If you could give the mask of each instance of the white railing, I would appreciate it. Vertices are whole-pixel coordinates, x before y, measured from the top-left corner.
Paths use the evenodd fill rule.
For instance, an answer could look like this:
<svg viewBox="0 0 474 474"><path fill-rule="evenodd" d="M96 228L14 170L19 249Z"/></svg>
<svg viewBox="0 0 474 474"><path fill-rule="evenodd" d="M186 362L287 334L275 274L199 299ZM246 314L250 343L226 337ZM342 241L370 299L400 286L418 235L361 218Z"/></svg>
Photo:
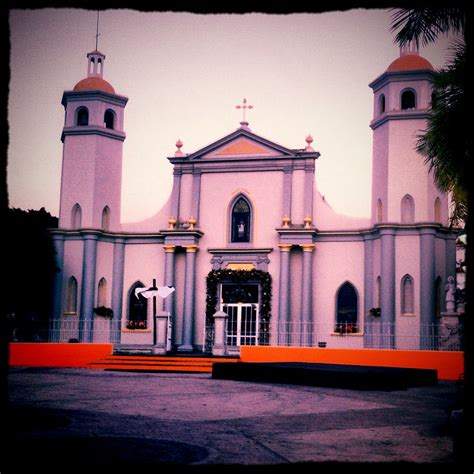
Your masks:
<svg viewBox="0 0 474 474"><path fill-rule="evenodd" d="M247 345L266 345L288 347L351 348L414 350L460 351L464 349L462 324L435 323L424 325L402 321L394 324L380 321L368 322L361 325L351 324L326 324L315 322L280 322L273 320L268 323L258 319L256 312L247 309L240 314L240 318L230 316L226 325L225 341L227 346L236 348ZM81 321L77 319L66 319L43 322L32 321L15 326L10 332L10 340L20 342L77 342L100 343L121 343L121 321L100 318L90 321ZM214 338L214 327L207 326L206 342L210 347Z"/></svg>
<svg viewBox="0 0 474 474"><path fill-rule="evenodd" d="M280 322L271 321L269 327L268 338L256 337L254 326L241 325L237 336L235 325L227 324L227 342L228 346L241 345L268 345L286 347L352 348L396 349L401 350L425 350L456 351L463 350L462 326L458 326L436 323L424 325L409 325L379 322L360 324L328 324L309 322L305 323L297 322ZM237 338L240 343L236 344Z"/></svg>
<svg viewBox="0 0 474 474"><path fill-rule="evenodd" d="M120 342L120 321L109 319L96 319L92 321L81 321L78 319L61 319L63 320L39 321L29 321L26 323L22 323L13 328L11 332L11 340L15 342L76 342L99 343Z"/></svg>

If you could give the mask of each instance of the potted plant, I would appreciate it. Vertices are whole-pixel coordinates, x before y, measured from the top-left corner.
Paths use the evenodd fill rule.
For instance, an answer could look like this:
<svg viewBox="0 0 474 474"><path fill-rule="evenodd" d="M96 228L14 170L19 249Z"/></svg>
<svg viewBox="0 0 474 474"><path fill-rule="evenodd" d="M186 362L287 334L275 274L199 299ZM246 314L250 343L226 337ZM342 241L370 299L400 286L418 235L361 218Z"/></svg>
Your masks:
<svg viewBox="0 0 474 474"><path fill-rule="evenodd" d="M113 316L113 310L110 308L103 306L99 306L101 307L94 308L94 313L100 316L103 316L108 318L112 318Z"/></svg>

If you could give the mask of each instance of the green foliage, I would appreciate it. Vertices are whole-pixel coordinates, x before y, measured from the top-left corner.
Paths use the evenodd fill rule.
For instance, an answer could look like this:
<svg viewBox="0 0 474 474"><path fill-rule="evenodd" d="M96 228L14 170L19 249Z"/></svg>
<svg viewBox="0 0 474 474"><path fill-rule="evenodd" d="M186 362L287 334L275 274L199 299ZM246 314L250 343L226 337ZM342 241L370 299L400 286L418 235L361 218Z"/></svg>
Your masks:
<svg viewBox="0 0 474 474"><path fill-rule="evenodd" d="M465 44L457 43L453 46L454 56L450 64L434 75L432 114L426 131L418 138L417 149L425 157L425 161L431 171L439 188L443 191L452 193L454 204L451 214L452 225L467 219L467 195L469 182L468 163L468 145L469 135L468 131L466 90L467 66Z"/></svg>
<svg viewBox="0 0 474 474"><path fill-rule="evenodd" d="M432 112L427 128L422 135L418 137L417 150L425 157L425 161L433 175L436 183L442 191L451 193L454 204L451 214L451 224L455 225L467 220L468 208L468 166L471 135L466 118L468 109L467 91L469 78L465 40L460 38L452 44L453 57L447 66L434 74ZM423 45L435 42L439 35L449 33L465 35L466 12L464 8L449 7L445 8L428 7L394 9L391 28L393 32L398 31L394 41L401 46L413 40L418 45L421 39Z"/></svg>
<svg viewBox="0 0 474 474"><path fill-rule="evenodd" d="M41 320L48 320L51 306L52 287L54 275L57 270L55 262L55 253L52 240L47 229L57 227L59 221L44 209L26 211L14 208L7 211L6 233L4 237L4 245L6 245L6 276L3 295L6 300L7 314L15 313L15 319L19 322L32 319Z"/></svg>
<svg viewBox="0 0 474 474"><path fill-rule="evenodd" d="M100 316L111 318L113 317L113 310L110 308L103 306L98 307L94 308L94 313Z"/></svg>
<svg viewBox="0 0 474 474"><path fill-rule="evenodd" d="M268 343L269 333L269 324L271 316L272 280L270 273L260 270L233 270L223 269L221 270L213 270L208 274L207 279L206 312L206 329L207 338L206 345L208 346L212 343L209 339L211 333L210 329L213 325L213 314L217 311L218 297L218 285L223 282L234 283L243 283L252 282L261 284L261 296L259 316L260 316L260 344Z"/></svg>

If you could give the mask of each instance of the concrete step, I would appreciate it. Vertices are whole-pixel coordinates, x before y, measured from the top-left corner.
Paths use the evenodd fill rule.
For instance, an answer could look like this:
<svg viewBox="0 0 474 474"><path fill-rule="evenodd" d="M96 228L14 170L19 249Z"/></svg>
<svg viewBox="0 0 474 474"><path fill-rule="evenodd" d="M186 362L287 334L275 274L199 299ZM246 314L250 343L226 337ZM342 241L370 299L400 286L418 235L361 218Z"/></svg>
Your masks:
<svg viewBox="0 0 474 474"><path fill-rule="evenodd" d="M228 363L237 362L239 358L221 357L206 357L162 356L139 355L113 355L101 358L89 364L89 367L99 369L107 370L161 372L188 372L211 373L214 362Z"/></svg>

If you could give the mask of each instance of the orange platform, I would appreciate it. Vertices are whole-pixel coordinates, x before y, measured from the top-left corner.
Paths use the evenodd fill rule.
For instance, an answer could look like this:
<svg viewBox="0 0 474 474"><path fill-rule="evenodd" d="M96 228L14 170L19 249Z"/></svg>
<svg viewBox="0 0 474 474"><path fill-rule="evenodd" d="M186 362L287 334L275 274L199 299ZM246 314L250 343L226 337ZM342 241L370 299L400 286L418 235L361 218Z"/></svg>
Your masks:
<svg viewBox="0 0 474 474"><path fill-rule="evenodd" d="M263 346L241 346L240 358L242 362L299 362L356 365L367 366L434 369L438 370L438 378L442 380L457 380L464 371L464 352L424 351L387 350L373 349L350 349L306 348Z"/></svg>

